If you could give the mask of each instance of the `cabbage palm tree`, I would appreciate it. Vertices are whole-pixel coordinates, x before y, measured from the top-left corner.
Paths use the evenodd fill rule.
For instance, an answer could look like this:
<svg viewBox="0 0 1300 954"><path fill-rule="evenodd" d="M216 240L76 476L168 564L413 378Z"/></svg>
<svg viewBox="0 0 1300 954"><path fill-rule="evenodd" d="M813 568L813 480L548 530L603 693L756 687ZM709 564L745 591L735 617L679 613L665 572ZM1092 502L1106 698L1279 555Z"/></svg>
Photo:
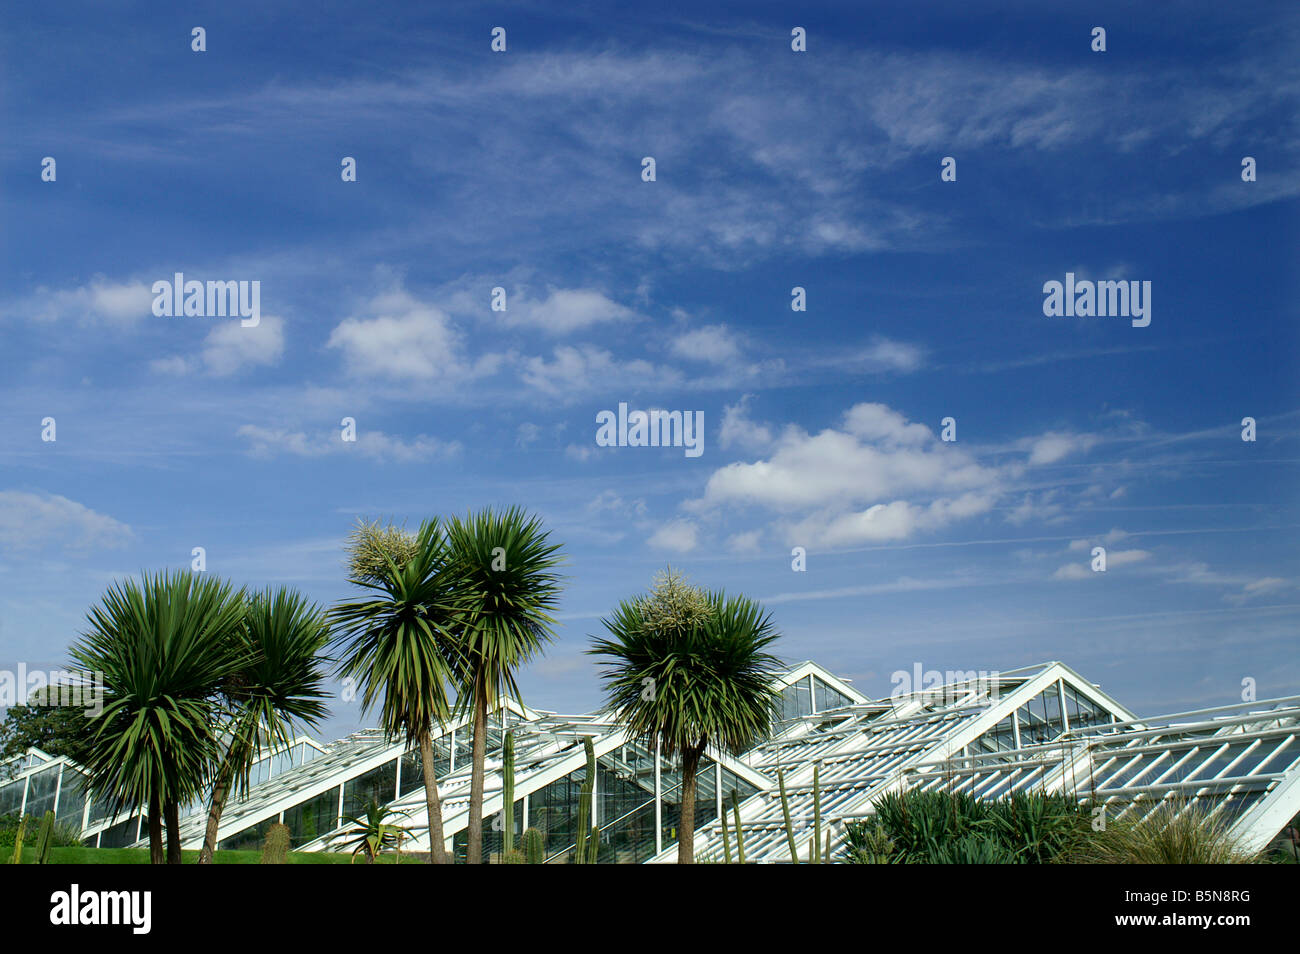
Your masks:
<svg viewBox="0 0 1300 954"><path fill-rule="evenodd" d="M679 828L678 864L694 863L693 840L698 767L708 745L738 754L768 735L780 700L772 679L780 662L765 650L778 636L769 617L756 602L741 596L728 598L721 592L689 598L691 589L670 573L650 596L621 601L611 617L602 621L611 638L595 639L589 653L605 657L601 664L606 693L606 708L632 737L658 744L664 758L680 758L682 770L681 816Z"/></svg>
<svg viewBox="0 0 1300 954"><path fill-rule="evenodd" d="M115 583L88 615L89 631L71 648L71 656L85 672L102 679L104 702L102 712L88 725L84 766L93 795L108 802L111 811L148 809L151 863L163 862L162 820L166 814L169 832L167 863L179 863L178 806L200 795L221 752L217 692L222 683L247 663L233 637L244 623L243 592L218 579L181 570Z"/></svg>
<svg viewBox="0 0 1300 954"><path fill-rule="evenodd" d="M454 581L461 665L456 674L459 707L473 712L472 771L467 837L467 864L482 862L482 812L488 712L508 695L520 697L514 674L517 668L539 653L544 643L553 638L554 619L548 613L557 606L561 580L553 571L560 565L559 546L551 543L539 520L516 506L500 512L486 511L451 520L448 529L449 569Z"/></svg>
<svg viewBox="0 0 1300 954"><path fill-rule="evenodd" d="M320 609L294 590L283 588L254 595L246 602L244 624L233 637L242 645L236 647L246 665L226 679L222 687L228 743L214 780L205 838L197 863L211 863L221 816L232 789L237 798L247 792L251 769L263 751L289 748L298 723L311 728L326 714L322 655L330 635L328 623Z"/></svg>
<svg viewBox="0 0 1300 954"><path fill-rule="evenodd" d="M339 605L330 614L339 627L330 645L337 647L338 675L357 680L363 711L380 702L380 724L391 737L400 734L420 748L429 825L430 862L447 863L432 744L433 729L449 720L451 707L447 689L452 673L463 667L452 631L456 619L447 564L446 540L436 521L427 521L414 536L415 546L399 559L386 550L380 553L383 566L361 571L354 560L352 582L372 592L372 598Z"/></svg>

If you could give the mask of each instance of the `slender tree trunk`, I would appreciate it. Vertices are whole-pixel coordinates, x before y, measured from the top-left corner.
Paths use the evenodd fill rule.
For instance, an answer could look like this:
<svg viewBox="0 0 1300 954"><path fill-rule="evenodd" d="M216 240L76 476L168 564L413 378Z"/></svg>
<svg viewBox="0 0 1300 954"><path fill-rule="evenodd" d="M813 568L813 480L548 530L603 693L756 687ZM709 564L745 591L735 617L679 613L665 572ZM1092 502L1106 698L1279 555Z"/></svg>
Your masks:
<svg viewBox="0 0 1300 954"><path fill-rule="evenodd" d="M445 864L448 860L445 848L445 840L439 795L437 787L436 774L430 729L426 728L419 737L426 801L427 818L429 823L430 863Z"/></svg>
<svg viewBox="0 0 1300 954"><path fill-rule="evenodd" d="M181 845L179 831L179 816L178 805L173 799L165 802L164 811L167 833L167 847L166 852L167 864L174 864L178 865L182 863Z"/></svg>
<svg viewBox="0 0 1300 954"><path fill-rule="evenodd" d="M229 783L233 774L234 761L233 752L228 751L226 760L219 772L214 785L211 805L208 817L204 841L197 864L211 864L215 849L221 816L229 794Z"/></svg>
<svg viewBox="0 0 1300 954"><path fill-rule="evenodd" d="M704 747L702 741L700 746L683 750L683 779L679 831L678 864L694 864L693 845L695 822L695 809L697 785L697 769Z"/></svg>
<svg viewBox="0 0 1300 954"><path fill-rule="evenodd" d="M150 849L150 864L164 864L165 859L163 846L161 802L156 792L150 795L148 814Z"/></svg>
<svg viewBox="0 0 1300 954"><path fill-rule="evenodd" d="M487 714L487 690L484 674L480 671L475 683L474 722L472 748L472 770L467 839L467 864L480 864L482 860L482 814L486 744Z"/></svg>

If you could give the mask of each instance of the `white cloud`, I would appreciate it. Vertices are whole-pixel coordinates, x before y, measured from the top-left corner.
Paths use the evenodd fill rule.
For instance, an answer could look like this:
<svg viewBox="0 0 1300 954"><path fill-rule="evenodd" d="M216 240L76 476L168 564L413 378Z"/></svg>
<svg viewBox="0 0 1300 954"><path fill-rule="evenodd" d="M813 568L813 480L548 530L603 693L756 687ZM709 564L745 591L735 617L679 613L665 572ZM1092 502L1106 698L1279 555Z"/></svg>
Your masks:
<svg viewBox="0 0 1300 954"><path fill-rule="evenodd" d="M867 348L851 353L846 357L837 359L840 363L851 364L867 371L887 371L910 372L918 370L924 363L925 353L923 349L911 344L878 337Z"/></svg>
<svg viewBox="0 0 1300 954"><path fill-rule="evenodd" d="M284 354L284 319L274 315L262 315L258 325L245 327L238 321L217 319L218 323L208 332L198 357L188 359L181 356L171 356L153 360L149 367L156 373L174 376L193 374L201 368L214 377L225 377L250 367L275 365Z"/></svg>
<svg viewBox="0 0 1300 954"><path fill-rule="evenodd" d="M539 439L541 430L539 426L530 422L523 422L518 426L516 436L516 444L521 447L525 447Z"/></svg>
<svg viewBox="0 0 1300 954"><path fill-rule="evenodd" d="M697 545L698 527L690 521L678 519L665 524L656 530L648 540L649 545L655 548L681 553L686 553L695 549Z"/></svg>
<svg viewBox="0 0 1300 954"><path fill-rule="evenodd" d="M0 491L0 543L5 549L17 551L32 550L51 545L78 551L101 548L113 548L125 545L134 535L129 527L113 518L97 512L65 497L53 494L16 491Z"/></svg>
<svg viewBox="0 0 1300 954"><path fill-rule="evenodd" d="M632 388L640 385L655 384L667 386L680 385L682 376L671 369L659 368L649 362L639 359L624 361L615 358L609 351L593 346L559 346L554 349L551 360L539 356L526 359L521 374L522 379L526 385L550 396L574 395L588 391L599 385L606 386L616 383L623 388Z"/></svg>
<svg viewBox="0 0 1300 954"><path fill-rule="evenodd" d="M1239 593L1226 595L1225 599L1232 603L1241 604L1262 596L1266 596L1290 588L1293 584L1287 579L1276 577L1265 577L1250 582L1244 585Z"/></svg>
<svg viewBox="0 0 1300 954"><path fill-rule="evenodd" d="M1084 538L1071 541L1068 546L1070 551L1088 550L1093 546L1100 544L1107 546L1111 546L1130 536L1127 532L1117 528L1112 528L1109 532L1095 539Z"/></svg>
<svg viewBox="0 0 1300 954"><path fill-rule="evenodd" d="M216 376L227 376L250 366L272 365L278 362L284 351L284 322L279 316L262 315L258 326L245 327L237 321L220 322L207 336L202 351L202 359L208 372Z"/></svg>
<svg viewBox="0 0 1300 954"><path fill-rule="evenodd" d="M163 358L156 359L150 362L150 368L155 373L174 376L182 376L192 372L192 363L181 356L170 356Z"/></svg>
<svg viewBox="0 0 1300 954"><path fill-rule="evenodd" d="M564 335L598 324L631 320L636 313L594 289L551 289L547 299L535 302L521 296L507 299L507 310L498 314L508 327L532 327L552 335Z"/></svg>
<svg viewBox="0 0 1300 954"><path fill-rule="evenodd" d="M1030 451L1028 462L1032 465L1046 465L1055 463L1069 456L1086 451L1098 443L1099 439L1096 435L1086 434L1048 433L1026 441Z"/></svg>
<svg viewBox="0 0 1300 954"><path fill-rule="evenodd" d="M1021 526L1032 521L1058 522L1063 515L1064 509L1055 499L1058 493L1054 490L1049 490L1038 495L1026 494L1018 505L1010 509L1006 515L1006 521L1016 526Z"/></svg>
<svg viewBox="0 0 1300 954"><path fill-rule="evenodd" d="M917 533L941 528L955 522L985 513L992 509L995 499L994 495L971 492L952 499L940 499L923 506L900 500L874 505L864 510L834 515L819 513L789 526L785 533L790 542L813 541L823 547L846 546L869 542L881 542L907 539Z"/></svg>
<svg viewBox="0 0 1300 954"><path fill-rule="evenodd" d="M647 511L647 504L643 498L637 498L631 501L627 501L611 489L607 489L596 496L586 507L587 512L593 514L608 512L629 517L644 517Z"/></svg>
<svg viewBox="0 0 1300 954"><path fill-rule="evenodd" d="M989 492L1000 485L1005 476L1001 471L980 465L970 454L938 439L923 425L909 423L902 415L882 405L860 404L845 412L843 430L827 429L813 435L792 426L781 435L770 458L751 463L737 462L715 471L709 478L703 498L696 506L747 503L788 511L821 506L888 502L905 494L926 493L958 494L970 491Z"/></svg>
<svg viewBox="0 0 1300 954"><path fill-rule="evenodd" d="M265 457L283 453L303 457L319 457L333 454L354 453L371 459L404 462L420 461L438 457L456 456L462 448L458 441L446 442L423 434L407 441L380 431L358 428L355 442L342 441L341 431L323 432L309 435L305 432L250 425L242 425L236 433L249 442L249 453L255 456Z"/></svg>
<svg viewBox="0 0 1300 954"><path fill-rule="evenodd" d="M759 529L735 534L729 537L726 542L727 548L734 553L744 555L751 555L759 552L762 533Z"/></svg>
<svg viewBox="0 0 1300 954"><path fill-rule="evenodd" d="M376 377L394 380L453 384L489 371L490 364L481 362L475 367L464 362L460 335L445 312L438 308L421 302L402 289L396 288L374 298L366 308L366 316L348 318L335 327L326 346L342 351L348 372L357 377Z"/></svg>
<svg viewBox="0 0 1300 954"><path fill-rule="evenodd" d="M925 425L914 423L884 404L862 403L845 412L841 429L829 428L813 435L791 425L774 441L768 459L726 465L711 474L702 497L684 505L697 513L717 507L756 505L776 512L803 515L782 523L783 536L800 545L844 546L868 541L901 540L991 511L1016 467L984 467L969 453L941 440ZM735 442L754 436L755 428L744 415L744 402L730 410L728 440ZM757 438L770 438L770 431L761 429Z"/></svg>
<svg viewBox="0 0 1300 954"><path fill-rule="evenodd" d="M1124 551L1108 551L1106 555L1106 573L1116 568L1141 562L1150 558L1152 554L1145 550L1136 549ZM1061 566L1053 575L1053 579L1066 580L1079 580L1102 575L1100 571L1092 571L1091 566L1091 560L1086 563L1072 563Z"/></svg>
<svg viewBox="0 0 1300 954"><path fill-rule="evenodd" d="M595 453L595 447L592 445L580 445L570 444L565 449L565 455L571 459L584 462L592 457Z"/></svg>
<svg viewBox="0 0 1300 954"><path fill-rule="evenodd" d="M679 334L672 340L671 347L674 354L685 359L702 361L718 364L725 364L738 360L741 354L740 342L736 334L723 324L705 326Z"/></svg>
<svg viewBox="0 0 1300 954"><path fill-rule="evenodd" d="M736 445L744 450L757 451L764 450L772 444L773 436L770 427L755 422L748 416L748 406L753 395L745 394L737 404L725 406L719 432L719 444L724 450Z"/></svg>
<svg viewBox="0 0 1300 954"><path fill-rule="evenodd" d="M57 291L41 286L25 299L7 308L5 312L43 322L75 320L85 323L106 323L120 326L129 326L151 316L153 296L150 285L140 282L109 282L102 276L97 276L87 285Z"/></svg>

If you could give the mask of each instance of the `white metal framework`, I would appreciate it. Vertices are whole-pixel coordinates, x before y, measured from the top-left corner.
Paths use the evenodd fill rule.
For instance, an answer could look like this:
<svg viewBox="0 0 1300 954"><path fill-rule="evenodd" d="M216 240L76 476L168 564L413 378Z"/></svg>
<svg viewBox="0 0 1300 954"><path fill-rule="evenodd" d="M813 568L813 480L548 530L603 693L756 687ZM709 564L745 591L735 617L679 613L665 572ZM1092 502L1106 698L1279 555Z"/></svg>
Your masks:
<svg viewBox="0 0 1300 954"><path fill-rule="evenodd" d="M949 682L873 701L817 664L804 661L780 675L781 709L775 736L739 756L710 750L700 767L695 811L697 856L722 856L720 814L737 800L747 862L778 863L791 860L778 779L785 787L799 858L809 857L816 768L822 813L834 855L843 850L845 823L871 815L882 794L915 788L966 792L985 799L1020 790L1061 792L1106 809L1110 817L1143 817L1165 799L1199 806L1231 826L1230 832L1246 850L1262 850L1300 810L1300 696L1143 719L1058 661L998 674L950 674ZM485 858L500 855L503 799L502 740L507 729L515 736L515 832L534 827L543 833L547 862L567 861L577 834L579 793L588 773L583 738L591 738L597 765L589 823L600 829L600 862L674 862L683 788L679 767L602 715L562 716L507 702L490 719L484 800ZM345 840L348 816L361 814L371 798L398 813L392 820L408 831L405 849L428 850L428 823L419 753L375 730L365 730L326 746L304 738L259 760L247 797L231 801L222 817L218 845L223 849L259 847L270 824L285 823L295 850L337 850ZM84 793L77 765L34 749L0 770L0 812L54 810L59 821L81 829L86 842L106 847L144 844L148 829L138 814L116 819ZM433 743L447 849L463 857L468 820L471 735L464 719L448 725ZM184 848L199 848L207 826L204 805L185 807L180 831Z"/></svg>

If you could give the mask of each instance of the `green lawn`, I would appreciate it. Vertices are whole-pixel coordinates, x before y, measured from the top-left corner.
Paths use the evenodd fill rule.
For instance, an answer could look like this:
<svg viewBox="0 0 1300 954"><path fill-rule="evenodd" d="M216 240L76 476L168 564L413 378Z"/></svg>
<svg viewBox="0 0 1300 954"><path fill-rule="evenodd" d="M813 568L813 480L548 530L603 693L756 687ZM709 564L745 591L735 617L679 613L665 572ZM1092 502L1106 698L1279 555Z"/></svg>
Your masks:
<svg viewBox="0 0 1300 954"><path fill-rule="evenodd" d="M149 849L133 848L120 848L114 849L74 846L70 847L54 847L50 849L50 864L149 864ZM348 864L351 859L348 854L325 852L289 852L288 859L289 864ZM241 851L217 851L214 855L214 864L260 864L261 852L254 850ZM34 864L34 848L24 846L23 863ZM195 863L198 851L184 851L183 864ZM384 855L376 861L381 864L393 864L393 855ZM12 847L0 851L6 863L12 855ZM418 858L403 856L402 863L421 863ZM355 864L364 865L364 860L359 857Z"/></svg>

